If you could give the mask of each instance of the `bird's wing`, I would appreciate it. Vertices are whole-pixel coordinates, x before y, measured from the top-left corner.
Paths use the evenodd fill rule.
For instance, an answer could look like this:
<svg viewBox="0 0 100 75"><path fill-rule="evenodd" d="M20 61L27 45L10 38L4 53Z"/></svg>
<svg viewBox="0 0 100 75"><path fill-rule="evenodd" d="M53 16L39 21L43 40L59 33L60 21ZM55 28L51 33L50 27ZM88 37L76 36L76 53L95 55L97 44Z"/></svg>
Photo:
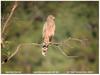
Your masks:
<svg viewBox="0 0 100 75"><path fill-rule="evenodd" d="M43 31L42 34L44 38L46 30L47 25L46 21L43 27Z"/></svg>

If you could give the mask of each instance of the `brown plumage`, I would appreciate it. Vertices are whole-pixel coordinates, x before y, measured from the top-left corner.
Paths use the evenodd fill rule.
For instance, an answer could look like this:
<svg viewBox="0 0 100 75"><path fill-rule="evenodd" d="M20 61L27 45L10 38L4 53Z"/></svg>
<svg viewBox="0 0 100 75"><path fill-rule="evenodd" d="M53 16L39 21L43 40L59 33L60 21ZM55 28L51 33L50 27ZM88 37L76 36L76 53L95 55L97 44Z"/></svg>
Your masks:
<svg viewBox="0 0 100 75"><path fill-rule="evenodd" d="M48 49L48 47L52 40L53 35L54 37L55 29L55 20L54 22L55 17L53 15L49 15L47 18L45 23L43 27L43 42L42 55L44 55L45 56Z"/></svg>

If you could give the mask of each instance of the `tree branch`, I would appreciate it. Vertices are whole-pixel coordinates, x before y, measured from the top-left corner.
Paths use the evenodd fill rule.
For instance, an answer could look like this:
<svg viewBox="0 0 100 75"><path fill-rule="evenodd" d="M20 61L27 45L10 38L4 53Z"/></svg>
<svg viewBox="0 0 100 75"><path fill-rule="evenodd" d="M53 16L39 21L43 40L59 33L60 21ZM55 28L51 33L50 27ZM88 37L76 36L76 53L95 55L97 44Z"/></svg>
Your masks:
<svg viewBox="0 0 100 75"><path fill-rule="evenodd" d="M2 64L6 63L8 61L14 56L18 53L19 49L24 45L34 45L41 46L41 44L33 43L21 43L23 44L19 44L14 52L6 59L2 62Z"/></svg>
<svg viewBox="0 0 100 75"><path fill-rule="evenodd" d="M73 41L77 41L81 43L82 44L84 40L80 39L74 38L69 37L67 40L61 41L60 43L56 43L54 42L50 44L52 45L59 46L60 45L64 45L66 43L68 47L73 48L73 47L68 44L67 43L67 42L72 40ZM87 40L86 38L85 40Z"/></svg>
<svg viewBox="0 0 100 75"><path fill-rule="evenodd" d="M4 33L9 24L8 23L10 20L15 10L18 5L18 4L15 0L15 2L11 10L10 14L5 22L3 26L3 28L1 32L2 37L1 38L1 47L5 47L4 40L5 40Z"/></svg>
<svg viewBox="0 0 100 75"><path fill-rule="evenodd" d="M14 11L18 4L16 3L18 2L15 2L11 11L10 14L5 22L3 26L2 33L3 34L8 25L8 23L10 20L14 12Z"/></svg>
<svg viewBox="0 0 100 75"><path fill-rule="evenodd" d="M65 53L63 49L62 49L58 46L57 45L58 50L66 57L69 57L74 58L79 56L69 56Z"/></svg>
<svg viewBox="0 0 100 75"><path fill-rule="evenodd" d="M66 43L63 43L66 41L72 40L77 41L79 41L81 43L84 41L79 39L73 38L69 37L71 38L69 38L63 42L60 42L61 43L52 42L49 46L55 45L62 54L67 57L73 57L71 58L75 57L79 57L77 56L69 56L65 53L63 49L60 48L60 46L61 46ZM3 64L10 60L13 56L17 54L20 48L25 45L33 45L40 46L42 49L42 44L34 43L21 43L23 44L19 44L14 52L6 59L1 63ZM68 45L71 49L73 47L71 47Z"/></svg>

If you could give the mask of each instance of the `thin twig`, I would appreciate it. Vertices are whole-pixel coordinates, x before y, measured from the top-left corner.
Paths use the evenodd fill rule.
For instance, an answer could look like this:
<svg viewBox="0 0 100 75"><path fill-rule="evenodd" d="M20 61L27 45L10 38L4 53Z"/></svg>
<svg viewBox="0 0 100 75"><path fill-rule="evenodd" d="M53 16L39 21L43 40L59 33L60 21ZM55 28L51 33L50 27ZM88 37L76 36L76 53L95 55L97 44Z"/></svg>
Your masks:
<svg viewBox="0 0 100 75"><path fill-rule="evenodd" d="M15 56L23 45L34 45L41 46L41 44L35 43L21 43L23 44L19 44L14 52L6 59L1 63L3 64L8 61L14 56Z"/></svg>
<svg viewBox="0 0 100 75"><path fill-rule="evenodd" d="M3 26L2 33L3 34L5 30L8 25L8 23L10 20L14 12L14 11L18 4L16 3L18 2L15 2L11 11L10 14L5 22Z"/></svg>
<svg viewBox="0 0 100 75"><path fill-rule="evenodd" d="M66 42L67 46L69 46L67 47L74 48L68 44L67 43L67 42L71 40L81 42L79 43L83 43L83 40L75 38L73 38L70 37L66 40L59 42L61 43L56 43L54 42L50 44L53 45L57 46L62 45L60 46L64 45Z"/></svg>
<svg viewBox="0 0 100 75"><path fill-rule="evenodd" d="M58 50L60 50L60 51L63 55L67 57L66 53L62 50L64 49L61 49L58 45L57 48L58 46Z"/></svg>
<svg viewBox="0 0 100 75"><path fill-rule="evenodd" d="M65 53L63 49L62 49L58 46L57 45L58 50L66 57L71 57L71 58L75 57L74 58L79 56L69 56Z"/></svg>
<svg viewBox="0 0 100 75"><path fill-rule="evenodd" d="M66 40L65 41L65 42L70 40L82 42L83 40L75 38L70 37Z"/></svg>
<svg viewBox="0 0 100 75"><path fill-rule="evenodd" d="M21 46L22 45L18 45L18 46L15 51L15 52L10 55L7 61L11 59L19 50L19 49Z"/></svg>
<svg viewBox="0 0 100 75"><path fill-rule="evenodd" d="M18 45L14 53L12 53L8 59L8 60L12 58L16 53L18 53L20 47L24 45L39 45L41 44L33 43L25 43Z"/></svg>

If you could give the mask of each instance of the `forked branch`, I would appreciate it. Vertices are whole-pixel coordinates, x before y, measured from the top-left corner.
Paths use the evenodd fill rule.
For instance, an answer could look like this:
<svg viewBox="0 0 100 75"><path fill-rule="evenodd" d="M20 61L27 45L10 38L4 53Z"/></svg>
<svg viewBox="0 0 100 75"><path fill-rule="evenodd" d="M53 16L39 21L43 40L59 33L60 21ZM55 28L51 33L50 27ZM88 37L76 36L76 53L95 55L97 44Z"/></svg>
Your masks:
<svg viewBox="0 0 100 75"><path fill-rule="evenodd" d="M1 63L3 64L8 61L15 55L16 55L22 46L29 45L33 45L40 46L42 49L42 44L34 43L21 43L23 44L19 44L13 53L6 59ZM50 45L50 46L55 45L62 54L66 57L78 57L76 56L69 56L59 47L61 46L65 43L62 42L58 43L52 42ZM81 44L83 41L84 40L73 38L69 38L65 41L73 40L76 41L79 41ZM72 48L72 47L71 46L71 48Z"/></svg>

